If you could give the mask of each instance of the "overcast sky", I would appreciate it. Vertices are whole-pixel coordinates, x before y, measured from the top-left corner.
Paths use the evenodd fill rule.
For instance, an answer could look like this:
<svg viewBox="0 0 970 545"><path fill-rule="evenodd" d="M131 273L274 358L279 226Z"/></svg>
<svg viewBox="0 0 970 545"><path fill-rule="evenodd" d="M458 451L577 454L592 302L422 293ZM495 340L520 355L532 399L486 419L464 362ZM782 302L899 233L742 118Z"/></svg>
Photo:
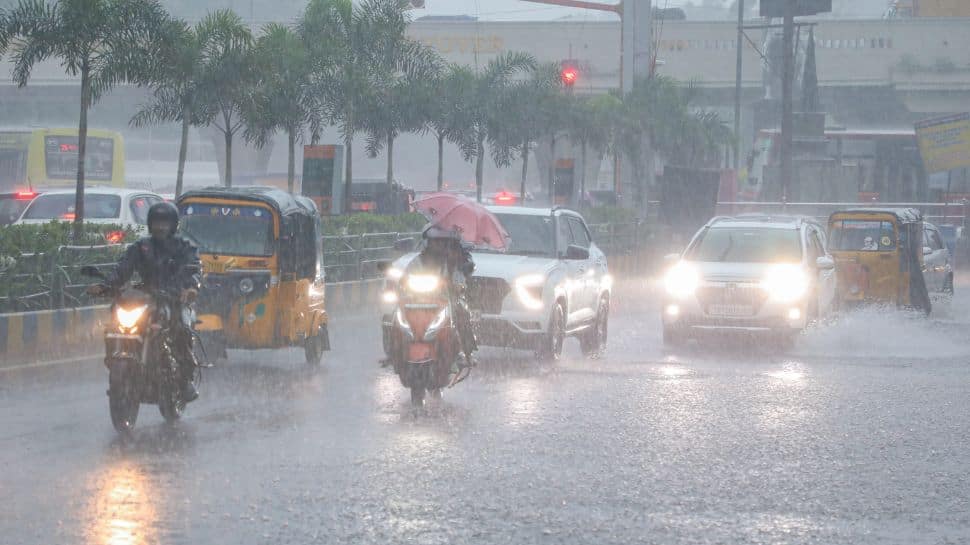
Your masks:
<svg viewBox="0 0 970 545"><path fill-rule="evenodd" d="M540 20L557 18L570 15L598 17L586 10L557 7L518 0L427 0L425 9L413 11L415 18L427 15L469 15L478 16L484 19ZM683 4L684 0L661 0L673 7ZM605 3L615 3L619 0L601 0ZM700 0L695 0L695 4L701 4Z"/></svg>

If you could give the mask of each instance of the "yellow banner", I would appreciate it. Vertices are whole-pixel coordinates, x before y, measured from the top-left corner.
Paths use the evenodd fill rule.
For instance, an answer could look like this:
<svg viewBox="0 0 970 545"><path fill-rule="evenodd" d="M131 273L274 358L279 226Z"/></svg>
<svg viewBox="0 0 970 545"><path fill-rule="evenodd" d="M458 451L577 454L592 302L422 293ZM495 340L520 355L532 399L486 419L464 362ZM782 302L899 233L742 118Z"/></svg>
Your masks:
<svg viewBox="0 0 970 545"><path fill-rule="evenodd" d="M939 118L922 121L916 124L915 128L925 169L928 174L944 172L955 169L970 167L970 113L962 113Z"/></svg>

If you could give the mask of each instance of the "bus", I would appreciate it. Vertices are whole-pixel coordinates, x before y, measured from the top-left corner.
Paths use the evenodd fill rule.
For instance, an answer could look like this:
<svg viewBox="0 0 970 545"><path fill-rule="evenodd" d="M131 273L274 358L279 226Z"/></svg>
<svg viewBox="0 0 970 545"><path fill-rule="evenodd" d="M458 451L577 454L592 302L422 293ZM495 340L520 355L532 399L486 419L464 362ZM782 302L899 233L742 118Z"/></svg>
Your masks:
<svg viewBox="0 0 970 545"><path fill-rule="evenodd" d="M76 183L78 146L78 128L48 128L0 129L0 192L29 190L37 188L70 187ZM120 187L125 187L124 170L124 144L119 132L89 128L87 138L85 178L87 183Z"/></svg>

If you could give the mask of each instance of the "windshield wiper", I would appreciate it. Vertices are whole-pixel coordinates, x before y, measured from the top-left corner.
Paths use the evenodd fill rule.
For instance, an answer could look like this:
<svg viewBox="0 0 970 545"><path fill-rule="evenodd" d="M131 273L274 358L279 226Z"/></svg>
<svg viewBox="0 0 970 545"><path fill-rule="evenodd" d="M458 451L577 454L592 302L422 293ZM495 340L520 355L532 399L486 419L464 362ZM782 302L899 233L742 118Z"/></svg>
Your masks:
<svg viewBox="0 0 970 545"><path fill-rule="evenodd" d="M508 252L510 255L529 256L547 256L548 254L547 252L539 250L515 250Z"/></svg>

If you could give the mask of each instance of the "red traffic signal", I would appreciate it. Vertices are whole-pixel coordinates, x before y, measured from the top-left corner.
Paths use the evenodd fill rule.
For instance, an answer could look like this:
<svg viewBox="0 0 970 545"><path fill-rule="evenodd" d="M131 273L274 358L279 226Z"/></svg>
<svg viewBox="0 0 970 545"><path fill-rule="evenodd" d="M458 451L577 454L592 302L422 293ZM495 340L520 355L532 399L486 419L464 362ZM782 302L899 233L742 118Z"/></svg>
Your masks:
<svg viewBox="0 0 970 545"><path fill-rule="evenodd" d="M567 60L561 62L561 71L560 73L562 84L567 87L571 87L576 83L579 78L579 72L578 63L572 60Z"/></svg>

